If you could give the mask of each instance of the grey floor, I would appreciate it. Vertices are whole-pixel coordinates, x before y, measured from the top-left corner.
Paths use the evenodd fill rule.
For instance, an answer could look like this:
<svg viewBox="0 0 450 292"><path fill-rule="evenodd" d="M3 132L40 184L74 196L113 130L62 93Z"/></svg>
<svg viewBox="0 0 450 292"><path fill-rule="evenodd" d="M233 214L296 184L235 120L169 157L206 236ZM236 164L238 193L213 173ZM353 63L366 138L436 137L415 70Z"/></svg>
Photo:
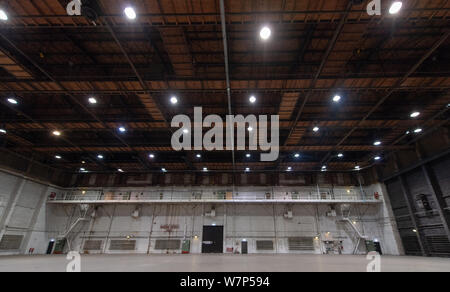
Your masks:
<svg viewBox="0 0 450 292"><path fill-rule="evenodd" d="M246 256L238 255L81 255L81 270L85 272L205 272L365 272L368 261L365 256L336 256L314 255L294 255L250 255ZM0 261L0 272L65 272L68 261L64 256L1 256ZM383 256L381 260L381 272L450 272L450 259L444 258L400 257Z"/></svg>

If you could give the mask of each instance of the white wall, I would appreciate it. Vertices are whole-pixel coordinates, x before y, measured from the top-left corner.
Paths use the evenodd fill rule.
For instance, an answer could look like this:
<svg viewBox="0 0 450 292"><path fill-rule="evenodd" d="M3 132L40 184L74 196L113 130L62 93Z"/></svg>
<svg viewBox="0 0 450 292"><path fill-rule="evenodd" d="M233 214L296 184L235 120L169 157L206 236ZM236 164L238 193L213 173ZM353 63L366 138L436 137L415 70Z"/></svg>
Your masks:
<svg viewBox="0 0 450 292"><path fill-rule="evenodd" d="M106 205L98 207L94 217L88 216L89 220L77 226L69 237L70 249L81 251L86 238L103 240L102 253L115 253L109 250L109 242L113 239L124 239L128 236L137 242L136 250L128 253L165 253L169 251L155 250L155 240L160 239L191 239L191 253L201 253L202 234L203 226L213 225L224 226L224 251L231 247L240 251L240 244L244 239L248 241L249 253L265 253L256 250L256 240L273 240L276 253L289 253L288 237L300 237L321 238L315 241L315 250L307 253L324 253L324 240L343 241L343 254L351 254L357 242L357 235L348 223L340 222L340 205L336 206L338 217L329 217L325 215L331 208L325 204L257 204L253 203L215 204L216 214L214 218L204 216L214 206L208 203L191 204L117 205ZM31 248L35 249L35 254L44 254L50 240L65 232L80 217L81 211L78 205L47 204L46 200L52 191L61 194L67 191L6 173L0 172L0 219L2 234L21 234L25 236L21 249L17 251L0 251L0 255L26 253ZM353 204L350 216L356 223L358 229L371 239L379 239L385 254L401 254L400 249L389 212L389 207L384 204L374 205ZM298 191L307 192L315 188L276 187L272 188L259 188L248 187L238 189L241 197L264 197L266 191L272 190L277 198L283 199L287 192ZM380 184L366 188L366 195L378 191L383 199L383 189ZM185 188L168 188L169 194L184 193ZM168 232L160 227L166 225L177 225L178 229ZM284 215L288 209L292 209L293 219L285 219ZM139 209L140 217L135 219L130 215L135 209ZM217 188L202 187L204 193L217 191ZM365 246L363 241L359 247L359 253L365 253ZM153 188L146 188L145 191L151 192ZM116 189L116 191L128 191L125 189ZM342 192L346 193L347 188L342 188ZM359 191L352 188L352 193ZM180 253L180 250L170 252Z"/></svg>

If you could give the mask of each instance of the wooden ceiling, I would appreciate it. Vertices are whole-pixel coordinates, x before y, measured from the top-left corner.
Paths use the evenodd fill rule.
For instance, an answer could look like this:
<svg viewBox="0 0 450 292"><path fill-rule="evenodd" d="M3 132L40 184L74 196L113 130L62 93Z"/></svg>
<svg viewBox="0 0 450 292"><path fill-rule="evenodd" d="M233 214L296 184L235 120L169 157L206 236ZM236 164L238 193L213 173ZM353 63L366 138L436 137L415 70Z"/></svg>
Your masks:
<svg viewBox="0 0 450 292"><path fill-rule="evenodd" d="M365 7L368 1L330 0L225 0L225 6L231 89L232 114L280 115L280 160L268 163L259 162L259 153L253 152L250 158L245 157L248 152L236 151L234 164L231 151L202 152L202 158L195 157L198 152L174 152L170 145L172 130L168 125L176 114L192 115L194 106L202 106L204 114L216 114L225 118L228 113L226 73L219 0L147 0L125 1L117 0L81 1L98 12L98 18L93 22L82 16L67 16L64 6L70 1L58 0L12 0L0 2L0 8L7 12L9 20L0 22L0 127L8 131L0 136L0 143L3 148L52 166L69 171L77 171L82 167L92 172L115 172L119 168L129 172L160 171L163 167L170 171L202 171L205 166L211 171L241 171L248 167L255 171L285 171L289 165L295 171L319 171L325 163L330 171L339 171L372 165L374 156L386 156L389 152L411 148L411 141L418 136L404 134L419 127L426 131L439 127L449 127L447 107L450 100L450 0L404 0L401 12L394 16L387 12L391 1L382 1L383 12L381 16L368 16ZM137 20L129 21L122 12L126 5L133 5L138 13ZM259 37L259 31L265 24L272 28L272 38L264 42ZM180 103L174 106L168 101L173 94L178 97ZM421 111L421 116L415 119L409 118L412 111ZM11 96L20 101L16 106L6 102ZM332 103L332 97L337 94L342 96L340 103ZM93 106L87 102L92 95L99 102ZM258 97L255 104L248 103L250 94ZM54 137L51 132L57 129L63 133L61 137ZM127 129L126 134L116 131L121 125ZM376 139L384 143L378 147L372 145ZM317 133L312 130L316 125L321 129ZM96 158L99 153L105 157L101 160Z"/></svg>

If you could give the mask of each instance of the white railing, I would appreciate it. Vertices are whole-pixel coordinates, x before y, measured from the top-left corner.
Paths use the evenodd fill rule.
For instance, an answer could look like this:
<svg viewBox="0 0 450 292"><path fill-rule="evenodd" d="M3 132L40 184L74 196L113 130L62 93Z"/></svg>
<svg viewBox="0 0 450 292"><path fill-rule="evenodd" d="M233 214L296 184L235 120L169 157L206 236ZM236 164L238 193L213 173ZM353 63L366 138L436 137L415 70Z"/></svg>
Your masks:
<svg viewBox="0 0 450 292"><path fill-rule="evenodd" d="M49 198L49 202L68 202L72 201L101 202L106 202L110 201L119 202L133 202L137 201L148 202L193 202L216 201L265 201L269 202L290 201L306 202L311 201L367 201L369 202L378 201L374 196L370 196L355 190L334 190L311 188L311 189L294 192L285 192L281 191L267 192L262 191L260 192L237 192L232 196L231 192L219 191L199 191L195 190L191 191L167 190L139 191L119 191L91 190L85 191L79 190L61 193Z"/></svg>

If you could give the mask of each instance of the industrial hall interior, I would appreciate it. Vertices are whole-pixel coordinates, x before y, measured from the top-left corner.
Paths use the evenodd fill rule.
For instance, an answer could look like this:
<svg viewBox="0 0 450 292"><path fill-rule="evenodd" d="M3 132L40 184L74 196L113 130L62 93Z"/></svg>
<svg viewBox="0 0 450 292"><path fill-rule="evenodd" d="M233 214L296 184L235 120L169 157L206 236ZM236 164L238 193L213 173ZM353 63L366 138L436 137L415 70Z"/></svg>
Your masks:
<svg viewBox="0 0 450 292"><path fill-rule="evenodd" d="M0 272L65 272L71 259L79 260L81 271L106 272L365 272L370 269L385 272L450 272L450 0L0 0Z"/></svg>

